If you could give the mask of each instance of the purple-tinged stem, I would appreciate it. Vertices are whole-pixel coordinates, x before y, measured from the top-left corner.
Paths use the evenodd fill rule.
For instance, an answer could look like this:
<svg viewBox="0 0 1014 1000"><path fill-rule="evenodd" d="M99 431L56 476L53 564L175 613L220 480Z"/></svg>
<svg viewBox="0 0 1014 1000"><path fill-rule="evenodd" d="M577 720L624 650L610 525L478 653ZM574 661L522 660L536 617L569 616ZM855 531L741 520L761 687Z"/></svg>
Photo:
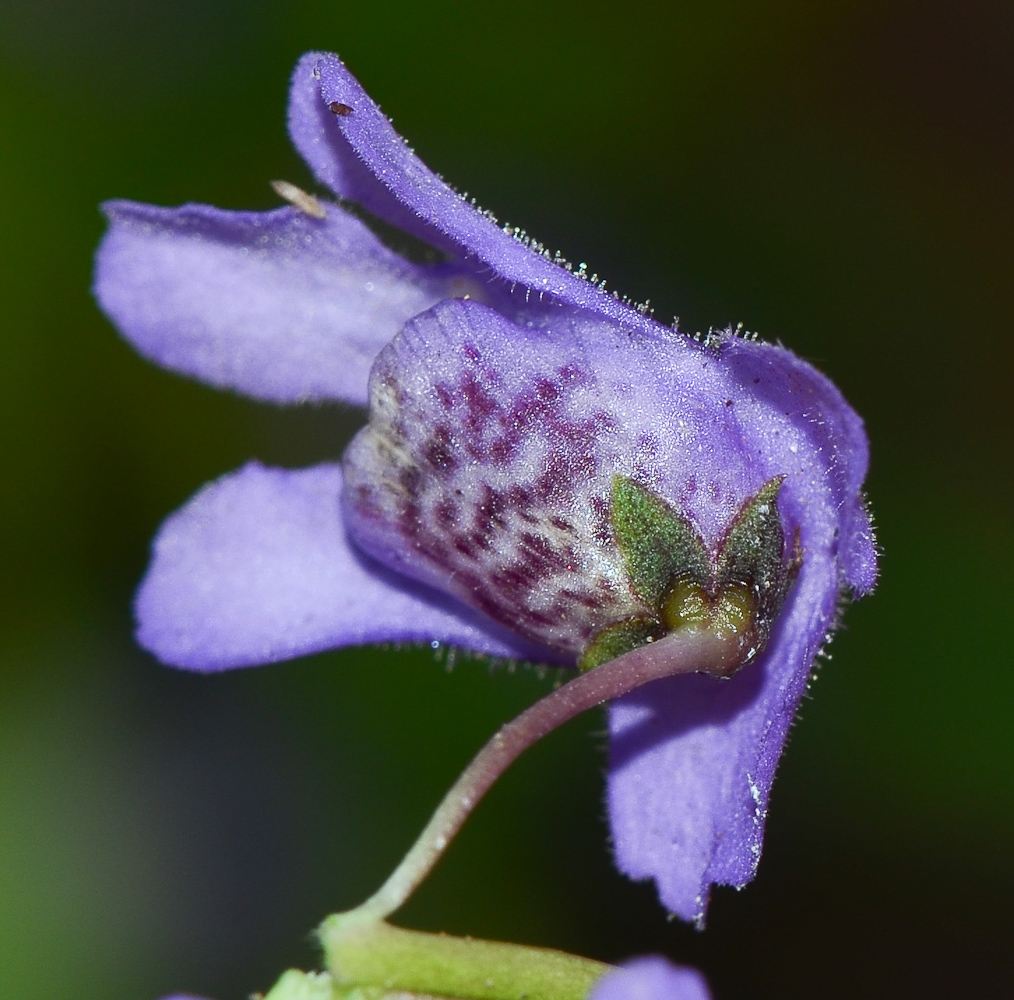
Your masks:
<svg viewBox="0 0 1014 1000"><path fill-rule="evenodd" d="M410 851L379 890L355 910L343 915L343 922L382 920L401 907L427 876L484 794L523 751L553 730L588 709L625 694L649 682L674 675L702 672L721 677L731 676L743 661L742 638L732 631L720 634L704 628L680 630L625 654L571 680L504 725L478 753L450 789Z"/></svg>

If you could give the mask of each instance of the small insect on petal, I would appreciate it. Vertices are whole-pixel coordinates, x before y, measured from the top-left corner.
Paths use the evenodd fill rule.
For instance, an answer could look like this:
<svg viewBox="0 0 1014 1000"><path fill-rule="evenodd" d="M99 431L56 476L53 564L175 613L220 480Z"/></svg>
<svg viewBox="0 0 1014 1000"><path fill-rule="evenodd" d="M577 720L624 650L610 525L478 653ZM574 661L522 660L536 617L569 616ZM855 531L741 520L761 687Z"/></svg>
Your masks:
<svg viewBox="0 0 1014 1000"><path fill-rule="evenodd" d="M304 213L314 218L321 219L326 218L326 211L318 199L295 185L283 180L274 180L270 182L271 186L278 195Z"/></svg>
<svg viewBox="0 0 1014 1000"><path fill-rule="evenodd" d="M350 106L344 103L335 101L328 104L328 106L330 111L336 115L344 117L352 114L354 109Z"/></svg>

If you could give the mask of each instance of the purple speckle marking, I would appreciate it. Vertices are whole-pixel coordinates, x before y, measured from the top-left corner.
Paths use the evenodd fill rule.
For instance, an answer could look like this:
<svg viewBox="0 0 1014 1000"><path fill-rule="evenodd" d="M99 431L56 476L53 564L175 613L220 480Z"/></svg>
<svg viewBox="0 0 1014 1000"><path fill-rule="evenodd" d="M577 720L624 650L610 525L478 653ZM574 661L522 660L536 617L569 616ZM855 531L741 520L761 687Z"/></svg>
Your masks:
<svg viewBox="0 0 1014 1000"><path fill-rule="evenodd" d="M741 503L772 476L786 471L759 463L757 445L729 432L726 402L737 390L717 366L704 373L697 351L635 339L610 324L564 318L560 329L532 322L518 325L476 302L444 302L413 320L378 357L371 375L371 420L345 453L346 514L353 537L363 548L410 575L452 593L514 631L566 655L578 656L593 634L605 626L648 611L632 591L613 533L610 513L613 476L632 476L684 511L713 547Z"/></svg>

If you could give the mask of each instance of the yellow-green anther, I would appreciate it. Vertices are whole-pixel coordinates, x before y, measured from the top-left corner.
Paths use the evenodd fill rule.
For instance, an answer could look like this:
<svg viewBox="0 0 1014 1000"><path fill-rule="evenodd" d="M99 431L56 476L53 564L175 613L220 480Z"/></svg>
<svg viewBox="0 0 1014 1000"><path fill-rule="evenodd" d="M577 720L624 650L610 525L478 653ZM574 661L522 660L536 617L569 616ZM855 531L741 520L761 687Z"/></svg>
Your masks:
<svg viewBox="0 0 1014 1000"><path fill-rule="evenodd" d="M711 609L707 595L702 586L684 577L679 577L671 586L663 601L661 609L661 621L666 630L670 631L691 626L703 626L707 624L711 615Z"/></svg>

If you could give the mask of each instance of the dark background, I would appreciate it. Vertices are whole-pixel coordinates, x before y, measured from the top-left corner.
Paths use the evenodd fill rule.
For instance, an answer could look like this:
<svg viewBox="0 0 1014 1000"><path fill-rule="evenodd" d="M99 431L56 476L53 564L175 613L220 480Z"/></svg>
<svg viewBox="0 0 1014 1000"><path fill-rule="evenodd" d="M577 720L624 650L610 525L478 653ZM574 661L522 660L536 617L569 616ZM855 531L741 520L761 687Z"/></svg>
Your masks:
<svg viewBox="0 0 1014 1000"><path fill-rule="evenodd" d="M19 999L150 1000L174 988L231 1000L268 987L286 965L316 962L308 932L326 912L354 905L384 877L462 765L495 726L535 698L550 680L464 661L449 673L426 652L355 650L207 679L161 668L132 645L129 603L158 523L202 484L252 457L292 467L339 455L358 418L340 409L273 410L156 370L131 352L97 310L89 294L91 255L103 229L96 203L111 196L265 209L277 203L269 179L312 184L284 135L287 77L301 51L337 50L429 164L513 222L691 330L740 321L808 357L834 378L867 421L874 452L869 484L884 552L879 591L853 608L796 726L776 785L759 879L744 891L717 890L704 934L667 921L649 886L631 884L612 870L604 821L602 716L581 718L537 748L491 793L445 861L399 919L410 925L557 946L611 960L656 949L706 969L718 999L1002 996L1011 988L1014 793L1010 465L1014 226L1014 6L1004 0L770 0L766 2L276 2L245 0L2 0L0 11L0 416L4 442L0 499L0 995Z"/></svg>

